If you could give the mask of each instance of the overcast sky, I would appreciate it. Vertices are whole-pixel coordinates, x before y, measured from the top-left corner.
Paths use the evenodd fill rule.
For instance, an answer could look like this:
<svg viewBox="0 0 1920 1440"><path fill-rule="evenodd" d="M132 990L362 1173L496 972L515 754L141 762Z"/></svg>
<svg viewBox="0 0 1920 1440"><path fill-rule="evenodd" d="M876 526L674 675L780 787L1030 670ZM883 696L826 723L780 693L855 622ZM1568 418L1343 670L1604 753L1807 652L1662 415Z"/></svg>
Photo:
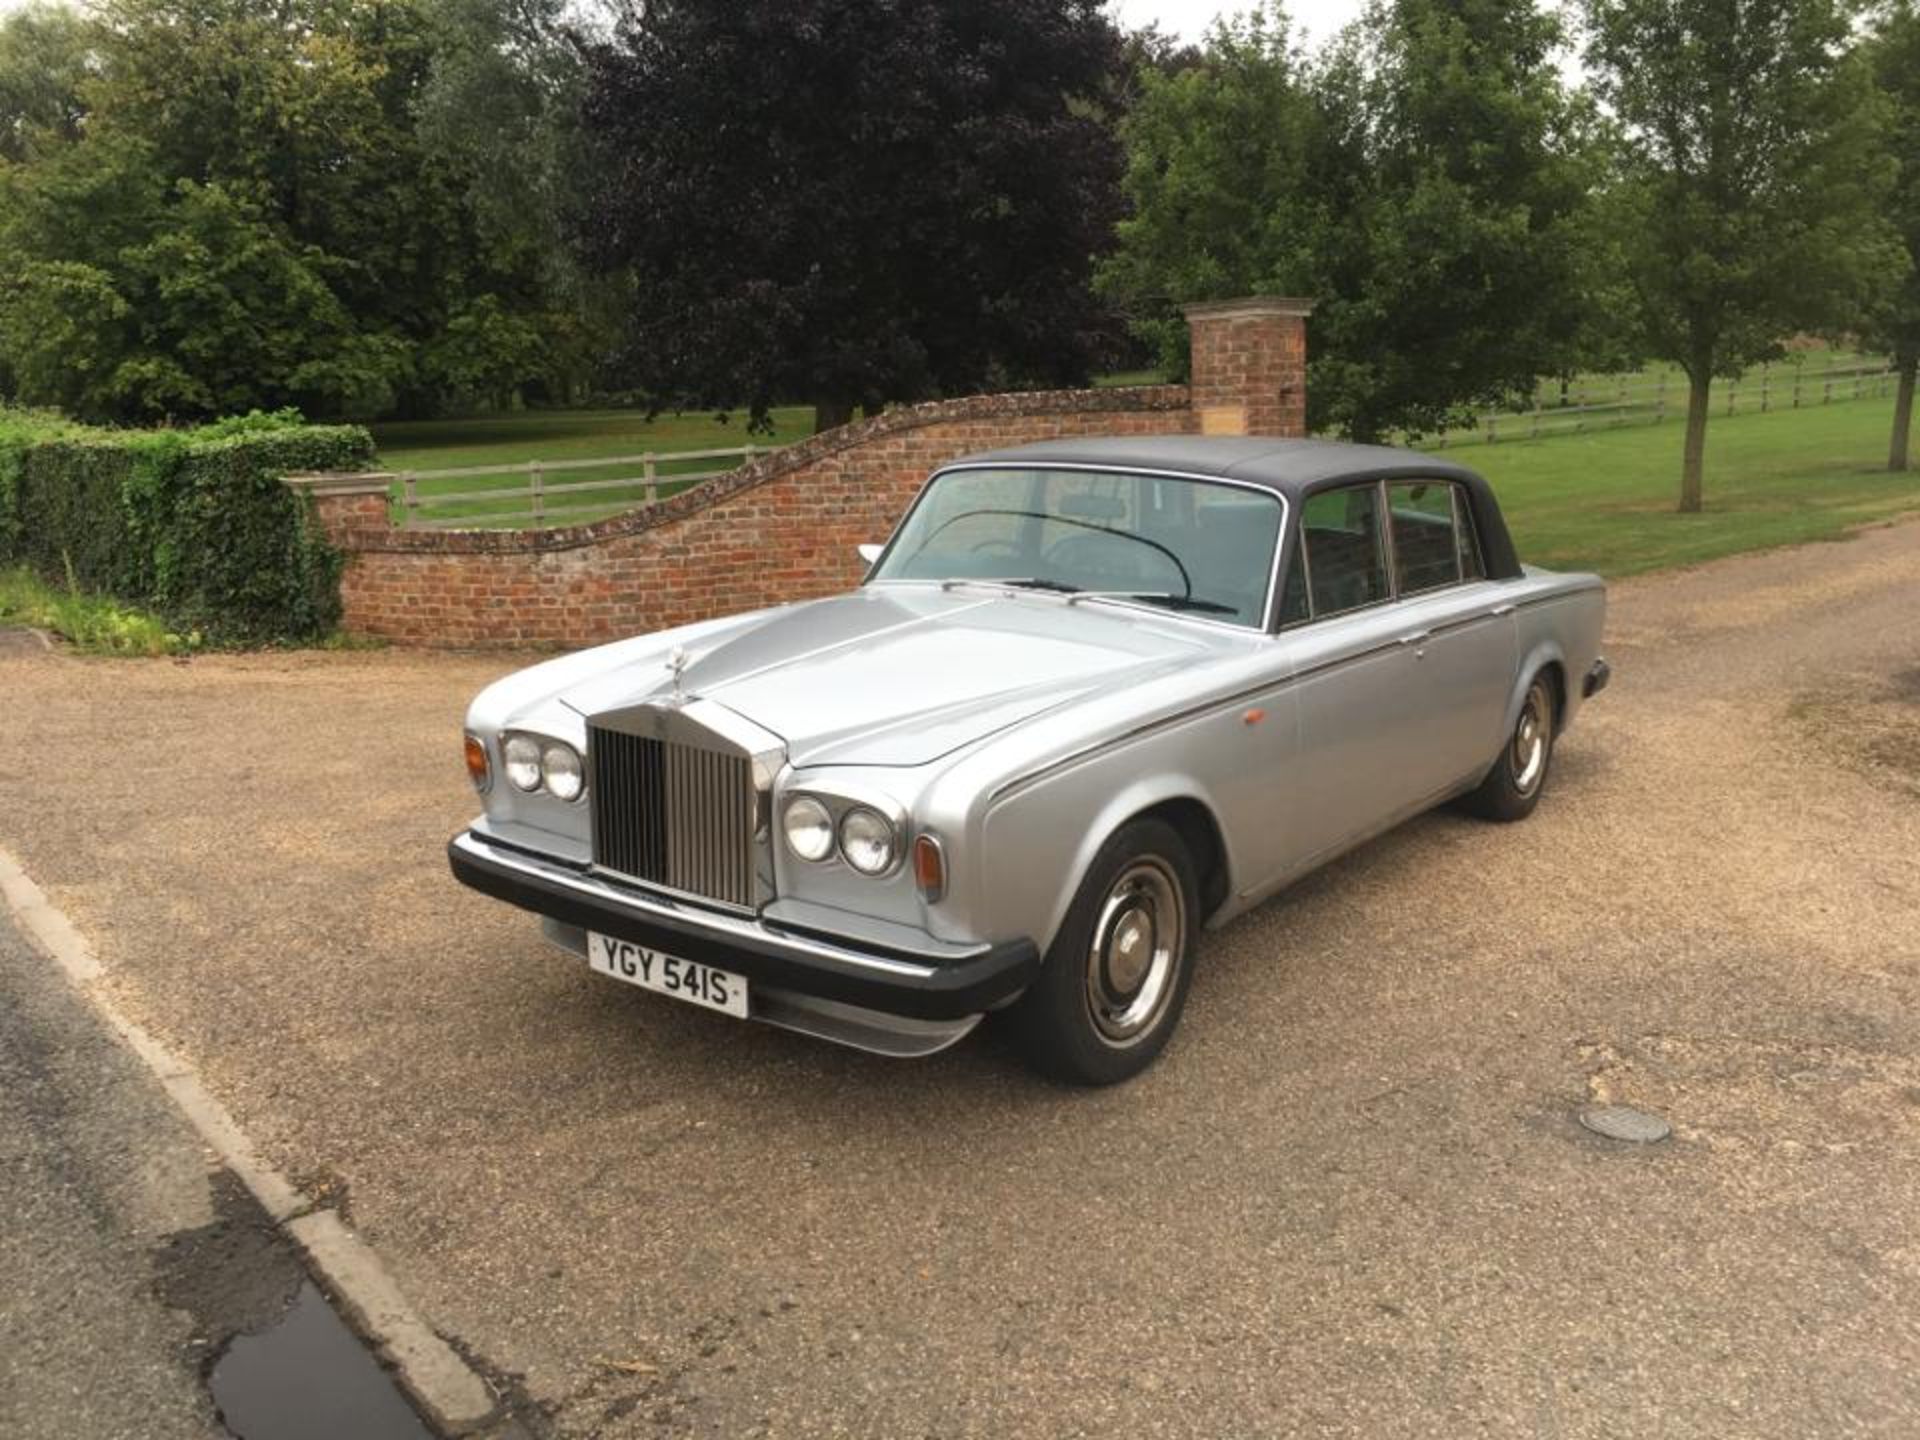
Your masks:
<svg viewBox="0 0 1920 1440"><path fill-rule="evenodd" d="M1140 26L1157 20L1163 30L1190 40L1198 39L1216 14L1246 9L1252 0L1115 0L1113 12L1128 25ZM1297 26L1311 33L1314 39L1323 39L1358 14L1361 0L1293 0L1286 8ZM0 0L0 13L21 7L25 0Z"/></svg>
<svg viewBox="0 0 1920 1440"><path fill-rule="evenodd" d="M1118 20L1132 27L1157 22L1162 30L1186 40L1198 40L1215 17L1221 13L1236 13L1251 7L1255 0L1111 0L1110 11ZM1359 15L1364 0L1286 0L1285 9L1295 28L1297 39L1309 39L1317 45ZM20 7L29 0L0 0L0 14Z"/></svg>
<svg viewBox="0 0 1920 1440"><path fill-rule="evenodd" d="M1252 0L1115 0L1111 10L1121 22L1133 27L1157 22L1162 30L1188 40L1197 40L1216 16L1222 12L1233 13L1250 8ZM1362 0L1289 0L1285 8L1296 29L1307 33L1315 42L1324 40L1359 14Z"/></svg>

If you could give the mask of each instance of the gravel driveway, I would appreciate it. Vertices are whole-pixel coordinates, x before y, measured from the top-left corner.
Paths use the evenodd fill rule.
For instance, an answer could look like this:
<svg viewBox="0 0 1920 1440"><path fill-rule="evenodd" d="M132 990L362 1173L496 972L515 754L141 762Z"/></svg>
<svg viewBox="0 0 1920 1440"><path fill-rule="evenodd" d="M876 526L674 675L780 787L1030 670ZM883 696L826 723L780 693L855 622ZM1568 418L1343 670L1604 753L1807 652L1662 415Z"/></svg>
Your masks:
<svg viewBox="0 0 1920 1440"><path fill-rule="evenodd" d="M457 741L466 697L510 660L383 653L96 663L29 651L0 654L0 838L93 938L130 1011L186 1053L282 1170L338 1197L434 1322L538 1405L554 1435L1227 1436L1815 1437L1920 1434L1920 523L1617 587L1608 647L1617 680L1564 742L1546 801L1528 824L1498 828L1439 812L1373 844L1208 940L1183 1028L1158 1068L1120 1090L1070 1094L1031 1080L988 1034L928 1063L890 1064L601 982L537 940L533 921L454 886L440 849L470 812ZM1652 1107L1673 1121L1672 1141L1633 1149L1588 1136L1572 1117L1595 1097Z"/></svg>

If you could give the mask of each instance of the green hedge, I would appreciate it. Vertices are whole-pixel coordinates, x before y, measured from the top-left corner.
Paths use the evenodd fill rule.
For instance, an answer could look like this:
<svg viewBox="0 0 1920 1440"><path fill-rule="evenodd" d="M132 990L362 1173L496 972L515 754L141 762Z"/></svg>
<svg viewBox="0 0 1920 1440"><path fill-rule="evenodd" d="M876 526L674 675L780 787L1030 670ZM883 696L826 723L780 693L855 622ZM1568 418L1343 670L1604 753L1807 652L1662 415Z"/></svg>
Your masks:
<svg viewBox="0 0 1920 1440"><path fill-rule="evenodd" d="M32 412L0 411L0 562L24 562L52 583L68 582L150 608L181 630L197 629L214 645L317 640L338 625L340 558L319 533L303 501L279 482L288 472L368 469L375 451L363 428L307 426L291 413L255 414L190 430L128 431L90 429Z"/></svg>

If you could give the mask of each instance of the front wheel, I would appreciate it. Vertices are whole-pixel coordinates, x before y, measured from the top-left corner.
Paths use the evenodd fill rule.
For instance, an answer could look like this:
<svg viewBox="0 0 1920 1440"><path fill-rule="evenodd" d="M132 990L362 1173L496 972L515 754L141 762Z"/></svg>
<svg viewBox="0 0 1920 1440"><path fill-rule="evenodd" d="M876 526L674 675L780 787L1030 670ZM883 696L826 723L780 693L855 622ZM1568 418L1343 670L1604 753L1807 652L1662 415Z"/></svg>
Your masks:
<svg viewBox="0 0 1920 1440"><path fill-rule="evenodd" d="M1515 821L1526 818L1535 808L1546 781L1551 762L1556 715L1551 683L1544 673L1533 678L1507 743L1483 782L1463 799L1469 812L1495 821Z"/></svg>
<svg viewBox="0 0 1920 1440"><path fill-rule="evenodd" d="M1183 1010L1191 978L1191 951L1197 920L1197 889L1191 857L1177 830L1160 820L1134 820L1115 833L1097 854L1035 981L1010 1013L1015 1040L1028 1062L1057 1081L1104 1086L1127 1079L1147 1067L1163 1049Z"/></svg>

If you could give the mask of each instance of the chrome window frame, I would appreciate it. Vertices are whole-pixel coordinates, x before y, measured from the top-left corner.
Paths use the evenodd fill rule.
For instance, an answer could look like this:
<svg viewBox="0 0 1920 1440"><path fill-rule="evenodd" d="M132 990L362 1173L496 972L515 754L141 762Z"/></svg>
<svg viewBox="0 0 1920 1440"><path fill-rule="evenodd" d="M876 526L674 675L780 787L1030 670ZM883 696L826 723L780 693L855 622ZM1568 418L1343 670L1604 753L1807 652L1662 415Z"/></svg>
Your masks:
<svg viewBox="0 0 1920 1440"><path fill-rule="evenodd" d="M1281 628L1288 633L1324 621L1346 618L1405 600L1422 598L1485 580L1485 561L1479 547L1477 530L1471 529L1471 514L1468 510L1469 533L1482 574L1467 578L1460 560L1459 538L1465 487L1460 481L1446 477L1396 477L1392 479L1383 476L1368 480L1349 481L1324 487L1303 498L1297 535L1309 615ZM1317 611L1311 585L1311 567L1305 527L1305 499L1364 486L1377 487L1379 504L1376 519L1386 563L1387 595L1376 601L1323 614ZM1394 545L1389 489L1390 485L1442 484L1449 485L1454 538L1455 579L1405 595L1400 591L1396 549Z"/></svg>
<svg viewBox="0 0 1920 1440"><path fill-rule="evenodd" d="M937 481L946 475L960 472L1021 470L1124 475L1204 483L1250 491L1276 501L1280 511L1259 622L1228 621L1110 596L1079 596L1080 603L1097 603L1183 623L1203 625L1241 635L1273 633L1280 567L1293 508L1286 494L1269 486L1218 475L1162 468L1070 462L1047 462L1023 464L1017 462L963 461L940 467L931 474L895 527L880 556L874 561L861 585L942 586L952 581L876 578L876 574L893 552L898 540ZM1070 594L1057 597L1063 600L1077 599Z"/></svg>
<svg viewBox="0 0 1920 1440"><path fill-rule="evenodd" d="M1311 563L1306 561L1304 573L1307 589L1308 617L1285 628L1291 631L1325 620L1332 620L1366 612L1395 603L1400 598L1397 591L1391 529L1384 512L1386 507L1385 479L1378 477L1370 480L1354 481L1326 486L1303 498L1298 529L1299 547L1302 557L1307 555L1305 519L1306 501L1317 496L1370 486L1376 488L1378 504L1375 518L1376 530L1385 567L1386 594L1380 598L1355 606L1322 614L1317 611L1311 585Z"/></svg>

